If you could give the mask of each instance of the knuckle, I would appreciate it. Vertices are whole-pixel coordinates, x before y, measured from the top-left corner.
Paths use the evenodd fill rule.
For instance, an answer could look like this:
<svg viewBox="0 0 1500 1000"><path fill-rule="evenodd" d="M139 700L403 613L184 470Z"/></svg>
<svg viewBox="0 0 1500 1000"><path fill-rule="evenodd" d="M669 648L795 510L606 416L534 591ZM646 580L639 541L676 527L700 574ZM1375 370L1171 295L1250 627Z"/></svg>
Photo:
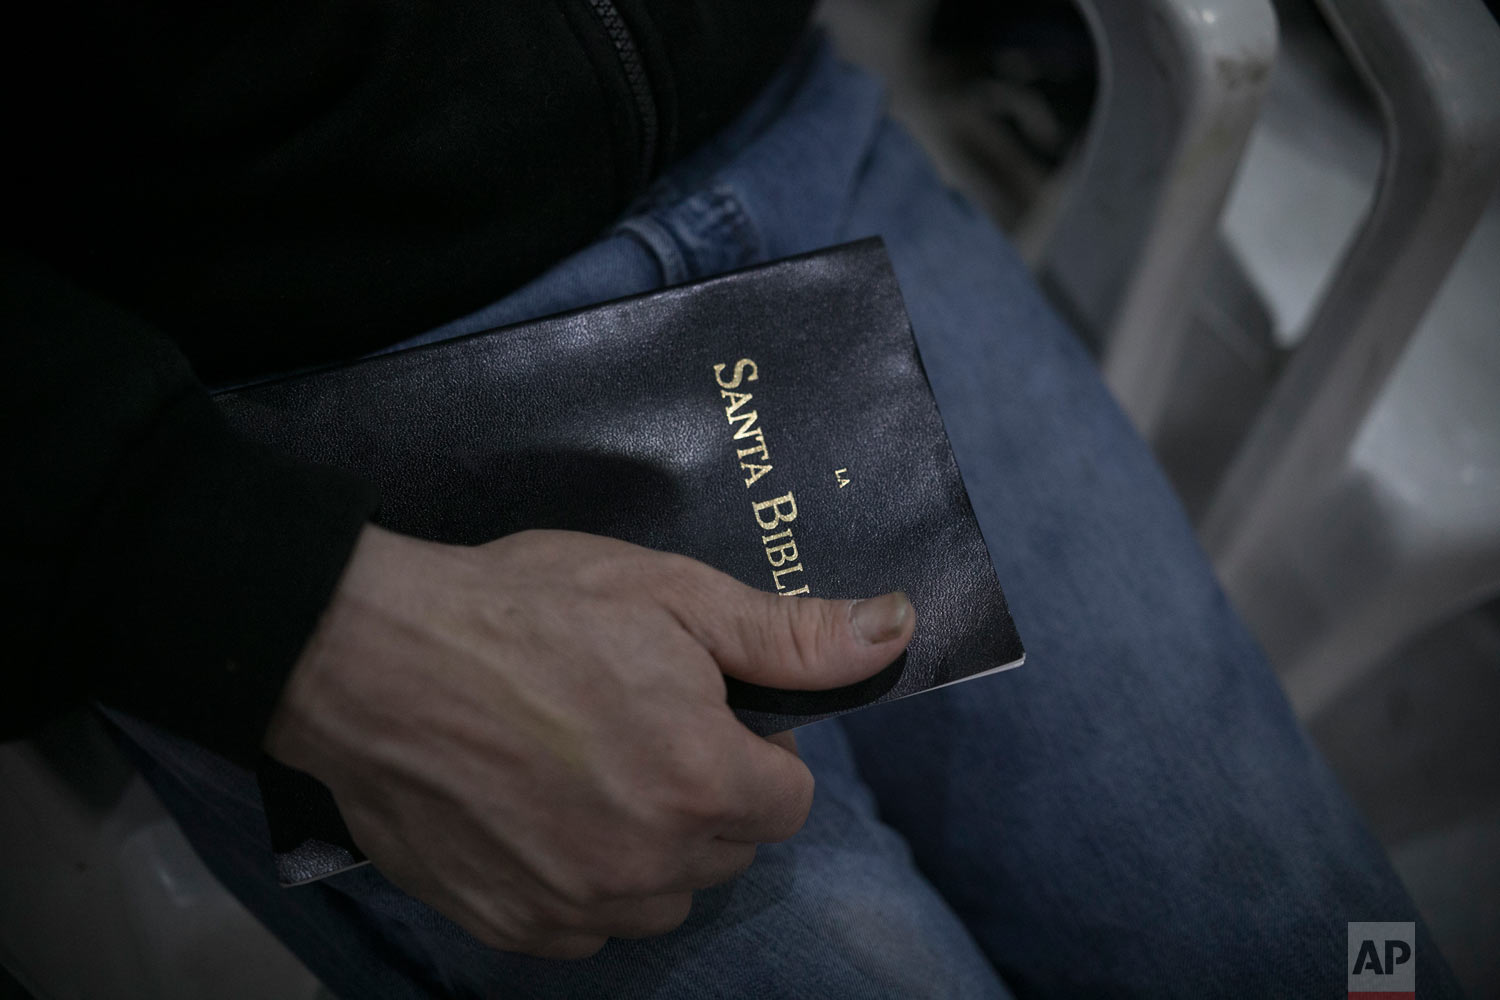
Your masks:
<svg viewBox="0 0 1500 1000"><path fill-rule="evenodd" d="M665 583L690 583L701 574L705 564L690 557L675 553L662 552L654 553L651 562L651 571Z"/></svg>
<svg viewBox="0 0 1500 1000"><path fill-rule="evenodd" d="M793 804L792 815L796 828L800 830L805 823L810 813L814 801L815 791L815 780L810 771L804 768L798 779Z"/></svg>
<svg viewBox="0 0 1500 1000"><path fill-rule="evenodd" d="M644 588L657 599L678 607L693 607L703 585L703 570L708 568L702 563L689 557L673 553L653 552L636 566L636 583Z"/></svg>
<svg viewBox="0 0 1500 1000"><path fill-rule="evenodd" d="M644 901L632 912L622 915L614 932L616 936L627 938L644 938L668 933L678 928L687 920L692 904L691 894L683 893L657 897Z"/></svg>
<svg viewBox="0 0 1500 1000"><path fill-rule="evenodd" d="M652 848L639 846L623 849L611 857L600 857L590 866L585 897L575 905L589 906L611 900L651 895L659 883L659 864Z"/></svg>
<svg viewBox="0 0 1500 1000"><path fill-rule="evenodd" d="M569 882L566 888L558 893L559 902L570 909L590 906L607 897L607 891L598 878L581 878Z"/></svg>
<svg viewBox="0 0 1500 1000"><path fill-rule="evenodd" d="M473 935L487 946L497 950L511 952L527 952L542 936L536 927L518 927L512 924L495 921L489 921L479 926L468 928Z"/></svg>
<svg viewBox="0 0 1500 1000"><path fill-rule="evenodd" d="M580 960L590 958L599 952L607 942L607 937L593 935L581 935L572 937L557 943L547 957L566 960Z"/></svg>
<svg viewBox="0 0 1500 1000"><path fill-rule="evenodd" d="M784 600L779 603L779 631L785 639L782 645L791 665L802 671L811 671L826 661L836 649L839 634L838 603L819 600Z"/></svg>
<svg viewBox="0 0 1500 1000"><path fill-rule="evenodd" d="M516 950L535 957L564 960L576 960L588 958L600 951L608 939L597 935L558 933L538 936L526 940L524 946Z"/></svg>
<svg viewBox="0 0 1500 1000"><path fill-rule="evenodd" d="M728 805L725 770L718 756L709 746L709 741L688 739L683 749L672 756L664 779L655 786L658 805L676 826L684 822L690 827L719 819L725 812Z"/></svg>
<svg viewBox="0 0 1500 1000"><path fill-rule="evenodd" d="M467 929L483 944L495 950L508 951L521 950L524 942L516 936L503 929L489 926L474 926Z"/></svg>
<svg viewBox="0 0 1500 1000"><path fill-rule="evenodd" d="M667 897L655 908L647 933L651 935L665 934L676 929L686 922L691 909L691 894L682 894Z"/></svg>
<svg viewBox="0 0 1500 1000"><path fill-rule="evenodd" d="M558 870L539 875L541 884L546 891L538 894L539 906L549 909L560 907L584 907L598 900L597 872L600 865L585 856L574 856L567 865L558 865Z"/></svg>
<svg viewBox="0 0 1500 1000"><path fill-rule="evenodd" d="M579 563L572 571L571 582L582 593L595 595L612 593L618 590L623 580L628 577L630 560L614 553L610 553Z"/></svg>
<svg viewBox="0 0 1500 1000"><path fill-rule="evenodd" d="M531 915L530 906L505 905L496 900L485 900L468 912L468 919L455 915L455 919L476 938L489 947L504 951L514 951L522 948L537 926Z"/></svg>
<svg viewBox="0 0 1500 1000"><path fill-rule="evenodd" d="M731 881L743 874L751 867L755 859L757 851L757 844L742 844L741 849L733 859L728 869L724 874L722 881L726 882Z"/></svg>
<svg viewBox="0 0 1500 1000"><path fill-rule="evenodd" d="M580 881L579 889L567 900L574 906L587 907L608 900L627 891L624 874L619 869L619 865L601 859L590 866Z"/></svg>
<svg viewBox="0 0 1500 1000"><path fill-rule="evenodd" d="M591 906L597 905L597 901L581 897L573 898L557 895L537 905L536 910L537 919L532 926L539 929L543 928L554 931L566 931L579 925L582 914L586 913Z"/></svg>
<svg viewBox="0 0 1500 1000"><path fill-rule="evenodd" d="M810 813L814 796L814 781L810 773L804 770L791 785L787 788L777 810L776 821L776 836L767 839L771 842L775 842L788 839L800 830L805 824Z"/></svg>
<svg viewBox="0 0 1500 1000"><path fill-rule="evenodd" d="M597 902L602 896L597 872L604 870L602 865L585 861L576 865L565 874L548 880L548 887L554 895L556 901L566 907L582 907Z"/></svg>
<svg viewBox="0 0 1500 1000"><path fill-rule="evenodd" d="M711 768L702 747L690 738L683 740L681 744L671 749L665 763L664 790L674 794L674 798L693 798L698 796L705 787L712 784Z"/></svg>
<svg viewBox="0 0 1500 1000"><path fill-rule="evenodd" d="M630 865L620 865L600 874L596 882L597 888L596 902L642 895L649 891L650 883L641 870L639 863Z"/></svg>
<svg viewBox="0 0 1500 1000"><path fill-rule="evenodd" d="M716 831L728 824L732 824L746 819L747 808L730 800L724 792L712 791L674 803L669 819L669 829L671 833L680 836L693 836Z"/></svg>

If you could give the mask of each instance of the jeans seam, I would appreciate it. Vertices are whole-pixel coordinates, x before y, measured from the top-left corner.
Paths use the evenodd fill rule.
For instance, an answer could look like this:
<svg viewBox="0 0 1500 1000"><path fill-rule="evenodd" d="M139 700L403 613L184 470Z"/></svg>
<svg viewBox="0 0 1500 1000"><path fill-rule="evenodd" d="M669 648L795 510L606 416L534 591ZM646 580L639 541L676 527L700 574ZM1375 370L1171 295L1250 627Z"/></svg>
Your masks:
<svg viewBox="0 0 1500 1000"><path fill-rule="evenodd" d="M626 219L616 226L616 231L629 234L643 243L656 258L666 284L675 284L755 261L760 252L759 230L733 187L720 183L665 207ZM718 254L706 257L699 248L726 245L732 248L732 255Z"/></svg>
<svg viewBox="0 0 1500 1000"><path fill-rule="evenodd" d="M690 270L679 243L672 231L651 213L627 219L617 225L615 231L636 239L656 259L664 285L678 284L690 278Z"/></svg>
<svg viewBox="0 0 1500 1000"><path fill-rule="evenodd" d="M719 184L711 190L721 209L719 217L719 227L723 234L734 240L740 251L741 263L748 263L758 255L760 239L758 231L736 191L728 185Z"/></svg>

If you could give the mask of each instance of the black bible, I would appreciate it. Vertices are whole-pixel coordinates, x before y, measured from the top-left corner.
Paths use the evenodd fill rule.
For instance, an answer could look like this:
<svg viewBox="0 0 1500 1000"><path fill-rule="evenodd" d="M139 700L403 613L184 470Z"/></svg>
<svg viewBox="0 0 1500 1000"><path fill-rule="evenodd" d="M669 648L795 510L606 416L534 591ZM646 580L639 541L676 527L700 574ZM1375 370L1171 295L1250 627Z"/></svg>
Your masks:
<svg viewBox="0 0 1500 1000"><path fill-rule="evenodd" d="M857 598L902 589L918 612L915 636L902 658L869 680L831 691L793 693L728 679L729 704L752 731L769 733L1019 665L1025 655L956 466L883 244L870 239L568 313L220 393L217 402L238 431L301 459L357 471L381 490L376 523L397 532L452 544L477 544L524 529L553 528L595 533L696 558L755 588L787 597ZM327 790L311 778L267 759L260 776L281 881L289 885L316 879L362 861Z"/></svg>

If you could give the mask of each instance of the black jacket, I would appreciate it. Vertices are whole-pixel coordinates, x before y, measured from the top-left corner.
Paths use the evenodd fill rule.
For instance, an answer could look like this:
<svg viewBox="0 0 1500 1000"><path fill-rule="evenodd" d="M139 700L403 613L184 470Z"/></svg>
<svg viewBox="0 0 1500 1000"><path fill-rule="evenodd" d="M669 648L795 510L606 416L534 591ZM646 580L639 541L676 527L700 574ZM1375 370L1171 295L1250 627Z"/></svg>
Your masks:
<svg viewBox="0 0 1500 1000"><path fill-rule="evenodd" d="M7 461L0 736L17 736L51 713L96 696L246 762L253 760L285 676L326 604L358 533L378 500L363 483L325 469L300 466L233 437L220 422L203 386L350 357L440 324L497 298L595 237L661 169L726 123L760 87L802 30L809 0L550 0L416 3L399 0L231 0L225 3L50 4L29 23L12 23L4 42L11 209L6 225L3 312L8 350L0 384Z"/></svg>

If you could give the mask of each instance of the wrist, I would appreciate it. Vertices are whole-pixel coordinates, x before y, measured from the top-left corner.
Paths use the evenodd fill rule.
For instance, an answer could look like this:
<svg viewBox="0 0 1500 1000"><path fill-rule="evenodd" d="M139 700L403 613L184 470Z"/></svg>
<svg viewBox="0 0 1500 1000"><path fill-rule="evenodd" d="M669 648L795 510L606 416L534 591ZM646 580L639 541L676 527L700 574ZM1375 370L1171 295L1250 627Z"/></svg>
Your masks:
<svg viewBox="0 0 1500 1000"><path fill-rule="evenodd" d="M394 612L411 609L411 594L401 593L414 556L425 548L440 548L366 524L326 609L288 676L266 731L263 747L271 755L289 765L321 777L340 740L338 717L340 708L348 705L365 668L373 668Z"/></svg>

